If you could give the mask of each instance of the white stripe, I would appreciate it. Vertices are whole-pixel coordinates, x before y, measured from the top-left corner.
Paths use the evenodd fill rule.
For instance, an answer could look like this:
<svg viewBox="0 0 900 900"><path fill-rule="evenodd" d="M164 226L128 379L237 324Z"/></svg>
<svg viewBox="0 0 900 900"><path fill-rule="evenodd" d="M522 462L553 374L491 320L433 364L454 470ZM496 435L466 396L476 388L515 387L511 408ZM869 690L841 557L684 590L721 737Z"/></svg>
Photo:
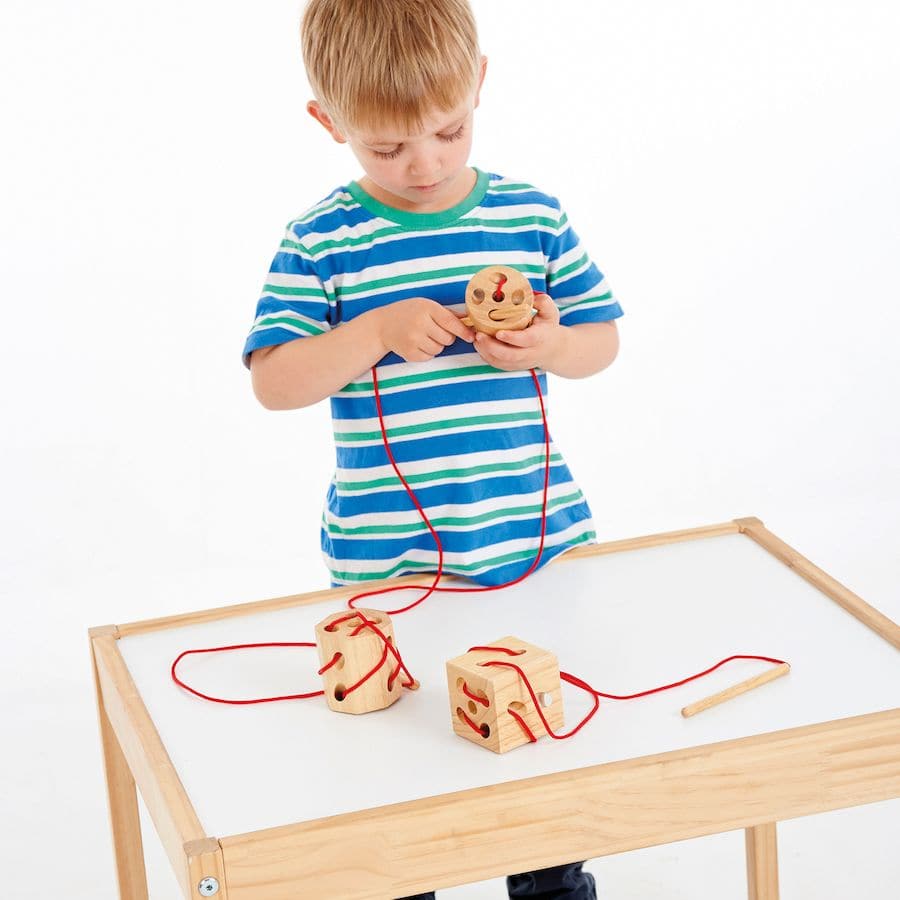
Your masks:
<svg viewBox="0 0 900 900"><path fill-rule="evenodd" d="M429 519L433 521L448 518L470 518L505 509L530 506L541 509L544 488L540 489L529 493L504 495L466 504L454 503L423 507ZM326 510L324 514L326 524L348 529L374 526L413 525L423 532L427 529L418 511L414 509L403 511L383 511L374 516L368 513L345 517L335 516ZM535 518L535 511L510 515L498 516L483 523L472 523L461 525L440 525L443 530L463 531L485 527L505 521ZM548 486L548 507L553 500L571 494L577 490L572 482ZM584 498L580 495L572 501L549 508L548 512L553 513L584 502ZM344 535L336 534L335 537L371 539L373 535ZM406 533L397 536L402 538ZM389 533L386 538L393 537Z"/></svg>
<svg viewBox="0 0 900 900"><path fill-rule="evenodd" d="M308 323L318 331L328 331L332 328L329 323L315 319L309 317L290 310L279 310L270 312L258 317L254 322L251 333L273 327L286 328L290 329L294 326L284 323L271 323L264 325L260 324L266 319L271 318L286 318Z"/></svg>
<svg viewBox="0 0 900 900"><path fill-rule="evenodd" d="M592 302L586 303L561 310L560 315L561 323L565 317L570 314L576 314L582 311L586 311L594 309L598 309L611 306L617 303L615 296L607 300L599 300Z"/></svg>
<svg viewBox="0 0 900 900"><path fill-rule="evenodd" d="M422 408L403 413L390 414L384 419L387 430L426 424L447 420L472 418L481 415L505 415L540 412L537 398L525 398L496 401L482 401L476 405L471 403ZM381 441L379 421L377 417L361 419L333 419L335 433L354 433L378 432ZM532 419L528 419L527 424L533 424ZM502 425L511 423L498 423Z"/></svg>
<svg viewBox="0 0 900 900"><path fill-rule="evenodd" d="M365 574L376 568L379 572L388 571L403 560L407 560L424 563L430 566L436 565L437 551L411 548L407 552L385 560L336 560L323 552L323 557L330 571L340 571ZM532 538L512 540L482 548L474 555L444 552L444 569L460 564L481 563L486 560L512 553L532 551L536 554L540 538L536 536ZM548 534L545 538L545 549L567 543L586 531L595 530L591 519L578 521L562 532ZM489 567L483 564L465 574L475 575Z"/></svg>
<svg viewBox="0 0 900 900"><path fill-rule="evenodd" d="M463 368L488 366L475 350L470 352L447 357L438 356L428 361L420 363L402 363L381 367L378 374L379 392L383 397L430 387L445 386L459 381L457 370ZM466 382L479 382L497 379L524 378L533 383L530 371L507 372L490 367L489 371L479 374L466 374ZM384 385L385 382L395 378L430 372L447 372L446 376L400 385ZM373 389L343 393L339 391L336 396L344 398L369 397L374 395ZM371 372L367 370L349 384L372 384ZM537 369L538 376L542 374L542 370ZM545 404L549 395L545 394Z"/></svg>
<svg viewBox="0 0 900 900"><path fill-rule="evenodd" d="M544 467L544 443L534 443L514 448L496 449L444 457L439 460L427 459L402 462L399 469L405 478L433 475L431 479L416 482L412 487L417 490L453 483L469 483L487 478L496 478L513 476L523 478ZM403 489L390 464L359 469L337 467L333 481L342 484L366 484L372 481L390 479L389 483L378 487L368 487L363 490L367 493L391 492ZM551 471L565 464L561 459L554 461L553 457L560 454L552 441L550 447ZM337 487L338 496L359 497L362 491ZM485 465L500 465L499 469L486 472L473 471ZM457 473L440 477L436 474L449 470ZM537 460L525 467L520 464L529 459Z"/></svg>

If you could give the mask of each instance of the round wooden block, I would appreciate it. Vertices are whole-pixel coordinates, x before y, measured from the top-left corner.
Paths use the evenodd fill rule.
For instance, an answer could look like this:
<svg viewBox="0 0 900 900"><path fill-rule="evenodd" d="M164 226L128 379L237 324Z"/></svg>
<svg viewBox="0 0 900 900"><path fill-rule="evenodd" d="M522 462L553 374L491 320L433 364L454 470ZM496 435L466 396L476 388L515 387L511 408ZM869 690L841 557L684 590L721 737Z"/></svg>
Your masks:
<svg viewBox="0 0 900 900"><path fill-rule="evenodd" d="M379 669L363 684L349 693L345 692L377 666L384 655L385 643L378 631L393 645L394 635L390 618L384 611L365 609L340 611L327 617L315 626L317 647L322 666L328 665L339 653L337 661L322 673L326 700L330 709L340 712L359 714L386 708L399 699L402 693L403 674L399 673L387 687L390 677L397 667L396 657L389 651ZM360 627L364 618L376 627Z"/></svg>
<svg viewBox="0 0 900 900"><path fill-rule="evenodd" d="M533 315L534 293L526 277L516 269L506 266L490 266L476 273L468 283L465 293L467 316L463 321L482 333L493 335L500 330L522 330L530 325Z"/></svg>

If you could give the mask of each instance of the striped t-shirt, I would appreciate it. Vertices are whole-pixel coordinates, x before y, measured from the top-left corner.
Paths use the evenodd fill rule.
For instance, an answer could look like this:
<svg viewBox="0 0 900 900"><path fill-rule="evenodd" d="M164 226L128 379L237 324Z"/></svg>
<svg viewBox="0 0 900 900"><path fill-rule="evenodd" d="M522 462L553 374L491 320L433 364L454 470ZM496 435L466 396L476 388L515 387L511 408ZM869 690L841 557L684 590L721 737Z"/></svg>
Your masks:
<svg viewBox="0 0 900 900"><path fill-rule="evenodd" d="M472 274L490 265L510 265L525 274L534 290L548 293L559 308L562 325L611 320L623 314L604 277L586 255L557 200L522 182L477 170L477 181L469 196L453 208L437 213L406 213L380 203L354 183L339 188L289 225L275 256L244 348L245 362L254 349L325 333L369 310L412 297L426 297L464 314L464 290ZM444 571L494 586L512 580L530 567L539 546L544 476L544 435L540 407L530 371L506 372L487 365L468 342L458 340L429 362L406 362L391 352L376 365L389 443L400 468L439 535L444 549ZM394 575L436 571L438 555L433 537L392 469L382 442L370 371L366 371L330 398L337 459L322 518L321 547L333 584L359 584ZM552 440L543 564L565 550L596 538L589 508ZM538 372L542 391L546 397L546 373Z"/></svg>

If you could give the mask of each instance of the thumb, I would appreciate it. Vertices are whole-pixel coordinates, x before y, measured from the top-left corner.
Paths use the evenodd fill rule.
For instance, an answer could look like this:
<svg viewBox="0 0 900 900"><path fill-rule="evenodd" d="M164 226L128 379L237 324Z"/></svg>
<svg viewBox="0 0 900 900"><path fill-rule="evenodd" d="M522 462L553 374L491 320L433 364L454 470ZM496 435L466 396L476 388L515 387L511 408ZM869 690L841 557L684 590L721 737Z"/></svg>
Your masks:
<svg viewBox="0 0 900 900"><path fill-rule="evenodd" d="M539 317L554 320L559 320L559 315L558 308L551 297L547 294L542 292L535 292L533 305Z"/></svg>

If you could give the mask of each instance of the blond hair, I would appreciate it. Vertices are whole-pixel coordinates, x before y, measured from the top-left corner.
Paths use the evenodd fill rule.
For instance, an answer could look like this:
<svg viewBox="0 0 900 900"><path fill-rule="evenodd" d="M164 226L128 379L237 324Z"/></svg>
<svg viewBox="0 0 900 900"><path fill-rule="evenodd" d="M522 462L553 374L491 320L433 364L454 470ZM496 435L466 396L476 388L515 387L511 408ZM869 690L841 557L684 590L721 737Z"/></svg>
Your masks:
<svg viewBox="0 0 900 900"><path fill-rule="evenodd" d="M410 132L419 130L430 112L436 109L447 112L457 107L477 86L481 60L475 20L467 0L309 0L302 19L301 36L304 61L312 90L322 107L339 125L356 129L391 124Z"/></svg>

